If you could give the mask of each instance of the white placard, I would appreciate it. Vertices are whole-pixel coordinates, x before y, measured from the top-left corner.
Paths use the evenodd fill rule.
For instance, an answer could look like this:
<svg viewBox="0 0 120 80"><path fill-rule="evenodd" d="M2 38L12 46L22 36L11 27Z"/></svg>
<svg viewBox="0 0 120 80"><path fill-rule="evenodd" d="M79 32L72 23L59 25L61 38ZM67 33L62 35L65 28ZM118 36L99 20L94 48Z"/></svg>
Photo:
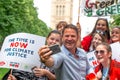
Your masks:
<svg viewBox="0 0 120 80"><path fill-rule="evenodd" d="M45 43L45 37L40 36L27 33L15 33L17 34L13 34L6 37L4 41L1 49L0 58L0 67L8 68L17 69L25 71L31 72L31 68L35 66L38 66L39 67L41 63L40 63L39 59L40 60L38 53L40 47L44 45Z"/></svg>
<svg viewBox="0 0 120 80"><path fill-rule="evenodd" d="M94 53L94 51L90 51L92 52L88 52L87 55L88 61L91 67L92 66L94 68L99 64L96 57Z"/></svg>
<svg viewBox="0 0 120 80"><path fill-rule="evenodd" d="M116 60L120 62L120 42L116 42L111 44L110 45L112 49L112 59Z"/></svg>

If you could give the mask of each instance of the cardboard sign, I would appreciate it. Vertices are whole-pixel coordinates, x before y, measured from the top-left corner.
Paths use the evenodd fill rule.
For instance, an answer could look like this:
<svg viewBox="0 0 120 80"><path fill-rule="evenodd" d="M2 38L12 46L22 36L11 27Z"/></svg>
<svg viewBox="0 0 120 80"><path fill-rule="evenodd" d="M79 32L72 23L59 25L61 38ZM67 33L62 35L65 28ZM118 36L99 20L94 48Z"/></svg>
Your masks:
<svg viewBox="0 0 120 80"><path fill-rule="evenodd" d="M112 51L112 59L113 59L120 62L120 42L116 42L111 44L110 44Z"/></svg>
<svg viewBox="0 0 120 80"><path fill-rule="evenodd" d="M90 51L92 52L88 52L87 55L88 61L92 68L93 67L94 68L99 64L96 57L94 53L94 51Z"/></svg>
<svg viewBox="0 0 120 80"><path fill-rule="evenodd" d="M45 37L40 36L26 33L15 33L17 34L13 34L6 37L4 41L1 49L0 58L0 67L9 68L17 69L25 71L27 71L31 72L31 68L35 66L38 66L39 67L41 63L40 63L39 59L40 60L38 52L41 46L43 46L45 43Z"/></svg>

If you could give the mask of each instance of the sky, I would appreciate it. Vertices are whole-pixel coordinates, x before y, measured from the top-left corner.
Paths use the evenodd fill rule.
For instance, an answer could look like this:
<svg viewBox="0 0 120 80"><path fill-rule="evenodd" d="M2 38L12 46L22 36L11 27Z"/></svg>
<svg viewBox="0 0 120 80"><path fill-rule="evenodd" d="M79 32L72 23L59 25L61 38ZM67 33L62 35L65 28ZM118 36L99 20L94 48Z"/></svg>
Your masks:
<svg viewBox="0 0 120 80"><path fill-rule="evenodd" d="M34 0L34 6L38 8L37 10L39 19L40 19L46 23L48 27L50 26L50 22L51 8L51 0ZM97 19L97 17L92 17L80 16L80 21L79 21L81 25L81 30L82 28L81 32L82 30L81 35L83 37L89 33L90 31L91 33L91 29L92 30ZM78 18L78 12L79 4L79 0L73 0L73 19L72 24L76 25Z"/></svg>

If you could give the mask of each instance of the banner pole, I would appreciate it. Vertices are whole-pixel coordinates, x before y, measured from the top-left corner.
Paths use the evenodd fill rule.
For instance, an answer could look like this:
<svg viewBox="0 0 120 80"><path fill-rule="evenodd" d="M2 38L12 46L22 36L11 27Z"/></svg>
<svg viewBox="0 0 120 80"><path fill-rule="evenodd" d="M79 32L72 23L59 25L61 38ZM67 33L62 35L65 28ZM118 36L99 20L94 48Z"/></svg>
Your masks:
<svg viewBox="0 0 120 80"><path fill-rule="evenodd" d="M80 13L80 0L79 0L79 4L78 11L78 21L79 23Z"/></svg>
<svg viewBox="0 0 120 80"><path fill-rule="evenodd" d="M11 68L10 73L12 75L13 68L12 70Z"/></svg>

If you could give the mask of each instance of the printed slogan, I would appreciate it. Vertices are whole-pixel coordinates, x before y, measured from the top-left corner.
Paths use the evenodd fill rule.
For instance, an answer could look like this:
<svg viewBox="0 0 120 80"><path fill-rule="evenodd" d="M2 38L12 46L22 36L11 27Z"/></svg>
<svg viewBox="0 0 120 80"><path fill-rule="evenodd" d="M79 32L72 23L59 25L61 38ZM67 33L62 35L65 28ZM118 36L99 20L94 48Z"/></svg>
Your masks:
<svg viewBox="0 0 120 80"><path fill-rule="evenodd" d="M86 16L91 17L95 16L93 17L104 16L108 16L118 14L120 14L120 0L82 0L83 3L80 4L84 6L82 9L82 11L85 13L82 13Z"/></svg>
<svg viewBox="0 0 120 80"><path fill-rule="evenodd" d="M31 68L35 66L38 66L39 67L41 63L40 62L39 56L38 53L40 47L45 44L45 37L40 36L26 33L15 33L17 34L13 34L6 37L4 41L1 49L0 58L0 67L10 68L23 70L26 71L30 71L31 73Z"/></svg>
<svg viewBox="0 0 120 80"><path fill-rule="evenodd" d="M7 52L7 56L15 56L23 58L27 58L27 55L33 55L34 53L34 51L32 50L27 49L27 46L28 48L29 44L33 44L33 46L35 41L34 40L30 40L23 38L12 38L14 39L9 39L8 43L9 42L10 43L9 48L7 48L3 51L6 52Z"/></svg>

